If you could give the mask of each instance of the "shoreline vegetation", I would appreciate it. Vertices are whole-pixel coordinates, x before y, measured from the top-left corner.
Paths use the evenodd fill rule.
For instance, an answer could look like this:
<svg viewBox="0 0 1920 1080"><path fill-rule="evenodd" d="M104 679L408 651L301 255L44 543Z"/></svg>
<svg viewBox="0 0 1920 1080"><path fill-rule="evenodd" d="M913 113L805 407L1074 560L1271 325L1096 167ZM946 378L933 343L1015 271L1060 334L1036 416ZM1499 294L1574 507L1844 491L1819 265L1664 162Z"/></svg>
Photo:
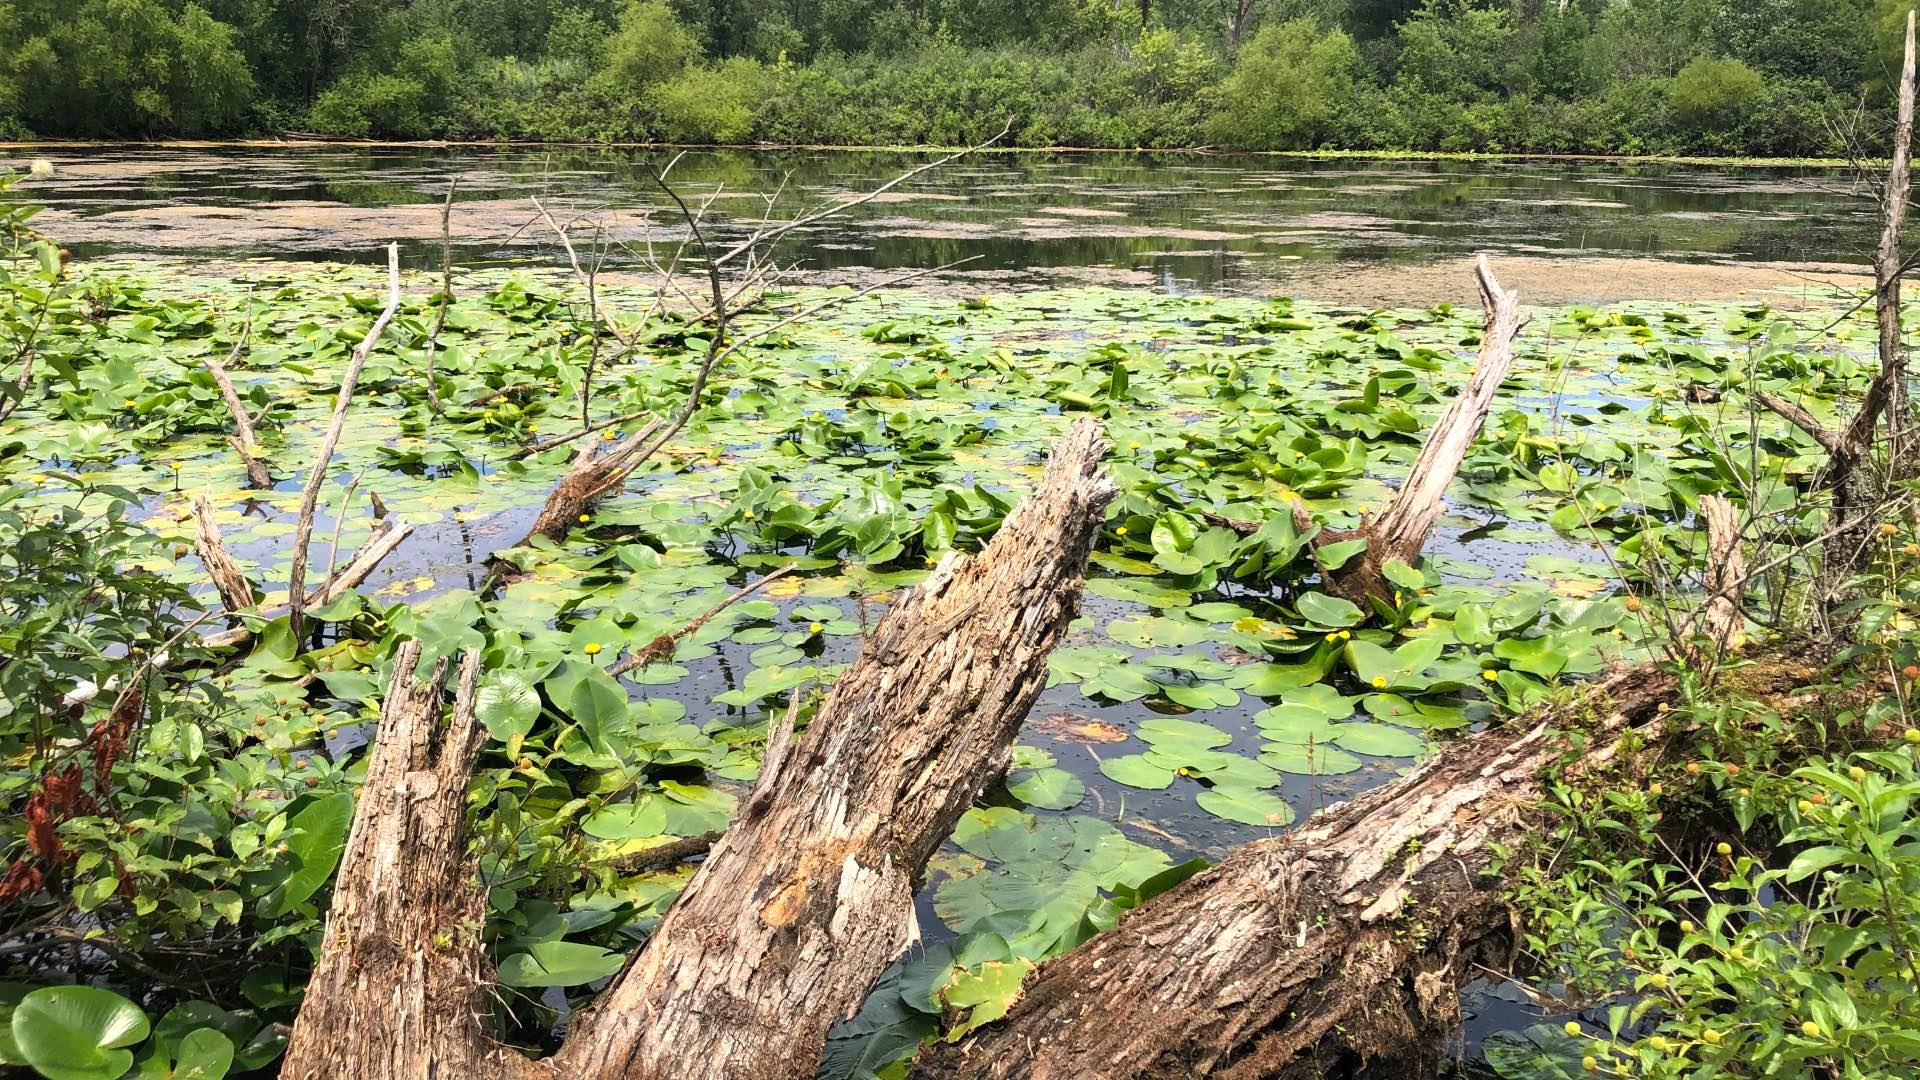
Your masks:
<svg viewBox="0 0 1920 1080"><path fill-rule="evenodd" d="M292 3L288 0L86 0L16 4L0 37L0 138L234 136L276 131L369 140L871 147L971 145L1011 121L1006 147L1448 154L1594 154L1655 159L1849 161L1884 155L1889 133L1881 122L1898 48L1898 12L1882 0L1818 0L1738 6L1683 0L1484 6L1461 0L1243 0L1226 8L1192 1L928 0L908 6L841 0L806 5L769 0L556 0Z"/></svg>
<svg viewBox="0 0 1920 1080"><path fill-rule="evenodd" d="M318 138L289 133L228 138L156 138L146 139L42 138L0 141L0 153L52 150L139 148L170 149L467 149L474 150L547 148L617 150L787 152L866 154L943 154L966 148L961 145L927 144L861 144L753 142L707 143L517 139L396 139ZM1321 149L1293 150L1250 150L1221 146L1155 147L1046 145L1042 146L996 146L978 153L1032 155L1105 155L1244 156L1317 161L1566 162L1754 168L1846 169L1884 167L1883 158L1852 159L1829 156L1756 156L1685 154L1619 154L1519 151L1355 150Z"/></svg>

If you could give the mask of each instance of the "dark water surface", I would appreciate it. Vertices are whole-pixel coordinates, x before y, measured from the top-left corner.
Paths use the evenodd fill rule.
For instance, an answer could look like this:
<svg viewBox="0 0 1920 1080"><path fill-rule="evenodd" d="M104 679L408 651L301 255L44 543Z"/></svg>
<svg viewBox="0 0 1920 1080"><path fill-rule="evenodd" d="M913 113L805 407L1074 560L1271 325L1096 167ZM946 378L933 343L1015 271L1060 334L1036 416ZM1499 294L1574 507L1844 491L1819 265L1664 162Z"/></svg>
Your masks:
<svg viewBox="0 0 1920 1080"><path fill-rule="evenodd" d="M1579 160L1376 161L1247 155L982 153L914 178L881 198L794 234L783 250L805 270L924 268L970 259L964 271L1036 284L1094 280L1119 285L1228 289L1282 281L1317 264L1418 263L1488 251L1507 256L1646 258L1683 262L1864 264L1875 238L1877 214L1844 170ZM551 240L528 201L541 196L563 221L588 213L605 226L610 266L641 266L646 236L680 236L678 218L651 175L675 155L650 149L313 146L54 146L0 150L0 166L47 158L58 171L32 188L50 207L41 225L83 255L156 252L363 261L386 239L399 239L417 258L438 257L441 203L452 180L460 185L451 226L458 258L468 265L533 257ZM871 189L936 155L903 152L702 150L679 157L670 179L695 207L706 201L713 234L735 237L766 212L766 196L779 191L776 219Z"/></svg>

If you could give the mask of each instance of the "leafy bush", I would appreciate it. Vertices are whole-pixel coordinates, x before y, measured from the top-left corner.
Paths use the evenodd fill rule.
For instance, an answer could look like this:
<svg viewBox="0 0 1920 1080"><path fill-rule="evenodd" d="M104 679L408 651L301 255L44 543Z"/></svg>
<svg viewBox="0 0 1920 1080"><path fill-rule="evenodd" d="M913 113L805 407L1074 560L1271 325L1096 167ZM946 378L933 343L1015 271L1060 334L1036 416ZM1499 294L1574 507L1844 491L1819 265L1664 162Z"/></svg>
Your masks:
<svg viewBox="0 0 1920 1080"><path fill-rule="evenodd" d="M49 132L85 132L114 135L223 133L237 129L254 89L253 75L236 45L234 29L192 2L177 11L159 0L81 0L71 6L59 5L51 12L37 5L8 6L0 22L13 24L0 31L0 84L10 88L0 98L26 126Z"/></svg>
<svg viewBox="0 0 1920 1080"><path fill-rule="evenodd" d="M1321 31L1312 21L1300 20L1263 28L1244 48L1221 90L1221 109L1211 128L1213 139L1237 146L1274 149L1312 148L1333 143L1341 106L1354 96L1359 55L1351 39L1342 30Z"/></svg>
<svg viewBox="0 0 1920 1080"><path fill-rule="evenodd" d="M1669 87L1668 94L1675 119L1688 134L1709 138L1733 134L1753 116L1764 102L1765 84L1759 74L1739 60L1700 57L1693 60L1674 77ZM1738 139L1717 140L1731 150L1738 146Z"/></svg>
<svg viewBox="0 0 1920 1080"><path fill-rule="evenodd" d="M607 64L602 77L610 85L632 94L674 79L701 57L699 40L676 20L672 9L663 0L632 0L621 14L618 30L606 45Z"/></svg>
<svg viewBox="0 0 1920 1080"><path fill-rule="evenodd" d="M733 143L748 137L754 122L752 103L758 98L761 68L756 61L737 58L715 66L696 66L653 88L651 99L658 116L657 134L668 141L695 143Z"/></svg>

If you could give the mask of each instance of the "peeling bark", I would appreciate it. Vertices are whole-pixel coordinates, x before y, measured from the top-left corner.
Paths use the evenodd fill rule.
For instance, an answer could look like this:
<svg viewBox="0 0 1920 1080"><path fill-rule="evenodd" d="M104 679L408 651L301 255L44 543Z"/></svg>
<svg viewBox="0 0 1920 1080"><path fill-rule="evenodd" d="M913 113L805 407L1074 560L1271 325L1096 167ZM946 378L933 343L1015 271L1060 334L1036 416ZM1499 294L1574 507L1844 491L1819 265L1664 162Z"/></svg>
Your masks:
<svg viewBox="0 0 1920 1080"><path fill-rule="evenodd" d="M477 660L468 656L451 727L437 729L444 664L428 684L412 683L418 644L403 647L335 893L321 963L302 1010L283 1074L289 1077L713 1077L764 1080L812 1077L830 1025L855 1011L885 966L918 938L912 898L927 861L990 781L1005 769L1018 727L1046 681L1045 659L1078 614L1085 561L1114 488L1098 464L1107 446L1096 421L1083 420L1059 443L1038 491L1014 510L979 556L951 555L891 609L803 734L792 733L792 715L774 729L756 786L651 939L575 1026L555 1058L534 1062L494 1042L483 1021L489 974L478 937L482 901L465 848L462 797L483 735L473 729L470 687Z"/></svg>
<svg viewBox="0 0 1920 1080"><path fill-rule="evenodd" d="M1039 968L1006 1018L921 1055L914 1077L1118 1080L1124 1077L1316 1077L1339 1066L1414 1058L1459 1023L1458 989L1485 965L1498 969L1508 960L1516 936L1497 853L1541 827L1542 776L1573 744L1559 732L1579 727L1592 735L1572 769L1598 769L1612 760L1625 730L1651 719L1676 690L1672 677L1635 667L1609 677L1571 706L1534 715L1530 727L1482 732L1434 757L1403 779L1322 812L1287 836L1246 844L1220 864L1131 912L1117 927Z"/></svg>

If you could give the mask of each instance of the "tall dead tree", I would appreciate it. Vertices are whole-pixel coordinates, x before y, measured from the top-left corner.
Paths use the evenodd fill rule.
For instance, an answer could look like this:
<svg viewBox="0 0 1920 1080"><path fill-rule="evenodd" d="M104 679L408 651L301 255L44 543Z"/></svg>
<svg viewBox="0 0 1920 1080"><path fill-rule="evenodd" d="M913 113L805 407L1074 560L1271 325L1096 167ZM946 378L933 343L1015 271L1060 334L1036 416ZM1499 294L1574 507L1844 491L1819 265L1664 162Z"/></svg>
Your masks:
<svg viewBox="0 0 1920 1080"><path fill-rule="evenodd" d="M1901 316L1902 278L1909 268L1903 256L1903 230L1911 190L1910 158L1915 108L1915 12L1908 11L1890 166L1883 194L1883 227L1874 259L1878 370L1851 419L1837 427L1827 427L1801 406L1761 390L1753 395L1761 404L1803 430L1828 453L1816 484L1828 494L1828 535L1822 545L1821 571L1816 584L1816 608L1828 617L1871 548L1873 524L1892 480L1913 476L1920 464L1916 459L1916 431L1906 388L1907 361ZM1885 440L1877 438L1884 418ZM1876 462L1876 451L1884 451L1884 458Z"/></svg>
<svg viewBox="0 0 1920 1080"><path fill-rule="evenodd" d="M484 898L465 847L464 797L482 740L472 718L474 657L464 660L452 725L441 725L444 661L426 683L416 683L417 644L402 648L334 895L323 951L282 1068L286 1077L719 1077L759 1080L812 1077L829 1025L854 1011L886 964L917 939L912 899L928 859L992 778L1005 769L1014 736L1046 679L1045 659L1077 615L1086 559L1114 489L1098 464L1107 446L1096 421L1082 420L1058 444L1038 491L1014 510L979 556L951 555L888 613L803 733L776 725L756 785L729 828L650 939L548 1061L533 1061L493 1041L484 1019L490 972L478 935Z"/></svg>

